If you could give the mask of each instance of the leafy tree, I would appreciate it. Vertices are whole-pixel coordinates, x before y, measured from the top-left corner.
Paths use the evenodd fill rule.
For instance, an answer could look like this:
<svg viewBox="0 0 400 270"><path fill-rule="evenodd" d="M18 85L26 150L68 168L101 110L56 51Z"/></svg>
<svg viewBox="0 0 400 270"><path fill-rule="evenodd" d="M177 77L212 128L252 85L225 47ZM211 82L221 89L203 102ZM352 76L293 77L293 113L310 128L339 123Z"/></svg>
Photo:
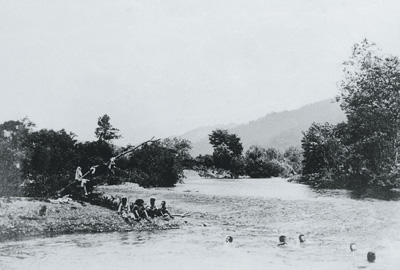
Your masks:
<svg viewBox="0 0 400 270"><path fill-rule="evenodd" d="M242 156L243 147L239 137L235 134L229 134L227 130L215 129L209 136L210 143L214 149L213 154L213 158L215 167L221 169L225 170L229 173L231 178L236 178L239 176L244 174L244 164Z"/></svg>
<svg viewBox="0 0 400 270"><path fill-rule="evenodd" d="M344 63L345 76L340 85L341 93L341 107L345 111L348 122L349 145L352 150L352 159L353 167L361 167L352 171L355 177L364 178L365 183L358 183L362 185L375 185L390 188L399 184L400 175L399 171L400 165L399 161L400 143L400 65L398 57L383 54L374 44L365 40L359 44L355 44L350 59Z"/></svg>
<svg viewBox="0 0 400 270"><path fill-rule="evenodd" d="M83 170L88 170L91 166L96 165L103 163L108 160L115 155L115 152L113 146L109 144L104 141L95 141L91 142L75 143L75 150L77 154L77 158L74 162L75 166L80 166Z"/></svg>
<svg viewBox="0 0 400 270"><path fill-rule="evenodd" d="M210 169L214 168L214 164L213 157L212 155L207 154L205 155L199 155L195 158L196 166L204 166L206 168Z"/></svg>
<svg viewBox="0 0 400 270"><path fill-rule="evenodd" d="M205 154L207 155L199 155L195 158L194 163L193 169L198 172L198 174L202 177L207 177L212 178L216 176L214 174L216 170L214 163L213 156L211 155Z"/></svg>
<svg viewBox="0 0 400 270"><path fill-rule="evenodd" d="M283 155L284 158L286 163L289 165L290 171L289 173L293 175L301 174L302 168L302 158L303 160L302 152L301 150L297 148L292 146L285 150L284 154Z"/></svg>
<svg viewBox="0 0 400 270"><path fill-rule="evenodd" d="M22 171L25 179L29 179L31 184L27 186L25 190L28 196L47 196L66 186L74 177L76 166L74 163L76 156L75 146L76 140L74 139L75 135L71 133L67 133L63 130L58 131L43 129L38 131L30 133L23 144L26 150L26 157L23 162Z"/></svg>
<svg viewBox="0 0 400 270"><path fill-rule="evenodd" d="M130 158L130 168L133 172L133 174L136 178L136 182L141 186L146 187L171 187L182 180L184 177L182 160L176 149L165 147L164 143L158 141L145 145L133 153ZM167 141L165 144L170 145L171 141ZM184 152L187 150L179 149ZM181 147L175 145L178 149Z"/></svg>
<svg viewBox="0 0 400 270"><path fill-rule="evenodd" d="M108 142L114 139L122 138L120 137L122 136L118 134L119 130L113 127L112 126L110 122L110 117L106 114L98 118L98 123L97 121L98 126L95 131L95 134L99 141L103 141Z"/></svg>
<svg viewBox="0 0 400 270"><path fill-rule="evenodd" d="M274 148L269 148L265 150L265 156L266 160L270 161L275 160L277 160L281 158L279 151Z"/></svg>
<svg viewBox="0 0 400 270"><path fill-rule="evenodd" d="M278 160L279 153L275 148L270 148L266 149L262 147L253 145L246 151L245 156L245 171L247 175L253 178L264 178L275 177L279 176L279 174L283 172L284 168L283 168Z"/></svg>
<svg viewBox="0 0 400 270"><path fill-rule="evenodd" d="M16 196L22 194L21 186L23 185L23 181L21 173L21 167L25 154L23 143L28 136L34 126L35 125L26 118L19 121L7 121L0 125L0 196Z"/></svg>
<svg viewBox="0 0 400 270"><path fill-rule="evenodd" d="M235 134L229 134L228 130L219 129L215 129L209 136L209 139L210 143L213 147L215 149L219 147L225 147L231 152L233 156L239 156L242 154L243 148L241 141L240 143L240 138Z"/></svg>
<svg viewBox="0 0 400 270"><path fill-rule="evenodd" d="M162 143L163 146L170 149L174 151L180 164L182 165L184 169L191 169L193 166L195 161L193 159L189 152L192 147L192 143L188 140L184 139L180 139L175 137L173 138L169 138L165 139Z"/></svg>

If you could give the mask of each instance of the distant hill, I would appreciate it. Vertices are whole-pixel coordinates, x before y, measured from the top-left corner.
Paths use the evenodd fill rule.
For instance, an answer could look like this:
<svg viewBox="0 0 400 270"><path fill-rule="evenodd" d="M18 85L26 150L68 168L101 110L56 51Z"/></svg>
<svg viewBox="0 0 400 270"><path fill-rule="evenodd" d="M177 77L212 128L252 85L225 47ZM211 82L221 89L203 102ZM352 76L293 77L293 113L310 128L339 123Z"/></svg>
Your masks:
<svg viewBox="0 0 400 270"><path fill-rule="evenodd" d="M236 126L225 126L203 127L187 132L179 137L192 141L193 147L191 154L196 157L199 154L212 154L212 148L209 142L207 135L217 128L228 129L230 133L236 134L241 138L245 151L252 145L259 145L265 147L273 147L280 150L284 150L291 146L301 147L302 132L307 130L313 122L322 123L328 122L332 124L336 124L346 120L344 112L340 108L339 104L330 99L307 105L295 110L270 113L263 117L249 123Z"/></svg>
<svg viewBox="0 0 400 270"><path fill-rule="evenodd" d="M237 124L230 123L232 124L225 125L221 125L207 126L201 127L191 130L187 132L182 135L178 136L179 137L189 140L192 142L197 142L202 140L210 134L213 130L218 129L231 129L237 126Z"/></svg>
<svg viewBox="0 0 400 270"><path fill-rule="evenodd" d="M225 125L204 126L189 131L181 135L177 136L173 136L173 137L177 137L189 140L193 143L193 148L191 152L192 156L197 156L198 154L211 153L212 153L213 150L208 140L208 134L210 134L213 130L218 129L226 129L230 130L238 125L232 123L231 124Z"/></svg>

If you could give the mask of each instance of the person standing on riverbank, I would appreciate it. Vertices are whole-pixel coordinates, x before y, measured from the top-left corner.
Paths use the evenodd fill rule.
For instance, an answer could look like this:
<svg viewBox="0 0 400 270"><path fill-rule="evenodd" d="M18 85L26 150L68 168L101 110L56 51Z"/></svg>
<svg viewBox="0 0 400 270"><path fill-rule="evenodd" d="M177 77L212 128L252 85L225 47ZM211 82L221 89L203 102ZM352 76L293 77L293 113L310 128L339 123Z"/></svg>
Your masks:
<svg viewBox="0 0 400 270"><path fill-rule="evenodd" d="M81 182L81 187L83 187L85 194L85 195L89 195L88 194L86 186L87 182L91 181L87 179L85 179L83 178L82 171L80 166L78 166L76 170L75 179L77 181Z"/></svg>

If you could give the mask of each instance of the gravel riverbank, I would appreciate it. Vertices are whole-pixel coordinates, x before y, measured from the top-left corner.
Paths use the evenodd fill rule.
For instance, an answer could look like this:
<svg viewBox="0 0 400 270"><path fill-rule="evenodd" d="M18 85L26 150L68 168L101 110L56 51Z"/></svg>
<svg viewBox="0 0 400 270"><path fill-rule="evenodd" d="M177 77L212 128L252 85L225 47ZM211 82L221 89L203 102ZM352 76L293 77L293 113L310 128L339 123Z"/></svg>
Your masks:
<svg viewBox="0 0 400 270"><path fill-rule="evenodd" d="M181 224L173 220L169 221L155 220L151 223L144 221L128 223L123 220L115 211L99 206L93 205L89 203L76 201L66 198L54 200L43 200L21 197L12 197L10 198L0 198L0 241L19 239L30 237L50 236L60 234L83 233L94 233L120 231L145 230L158 230L174 228L178 228Z"/></svg>

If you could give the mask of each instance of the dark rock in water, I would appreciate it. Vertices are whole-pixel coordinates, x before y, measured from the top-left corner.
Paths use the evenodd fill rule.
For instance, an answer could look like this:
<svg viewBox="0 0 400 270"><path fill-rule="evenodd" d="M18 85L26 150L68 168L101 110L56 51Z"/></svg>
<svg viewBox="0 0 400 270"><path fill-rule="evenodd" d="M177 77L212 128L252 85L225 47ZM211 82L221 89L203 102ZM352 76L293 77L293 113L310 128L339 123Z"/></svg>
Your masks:
<svg viewBox="0 0 400 270"><path fill-rule="evenodd" d="M47 214L46 213L47 208L44 204L39 211L39 216L43 216Z"/></svg>
<svg viewBox="0 0 400 270"><path fill-rule="evenodd" d="M372 263L373 262L375 261L376 257L375 253L373 252L368 252L367 255L367 260Z"/></svg>

